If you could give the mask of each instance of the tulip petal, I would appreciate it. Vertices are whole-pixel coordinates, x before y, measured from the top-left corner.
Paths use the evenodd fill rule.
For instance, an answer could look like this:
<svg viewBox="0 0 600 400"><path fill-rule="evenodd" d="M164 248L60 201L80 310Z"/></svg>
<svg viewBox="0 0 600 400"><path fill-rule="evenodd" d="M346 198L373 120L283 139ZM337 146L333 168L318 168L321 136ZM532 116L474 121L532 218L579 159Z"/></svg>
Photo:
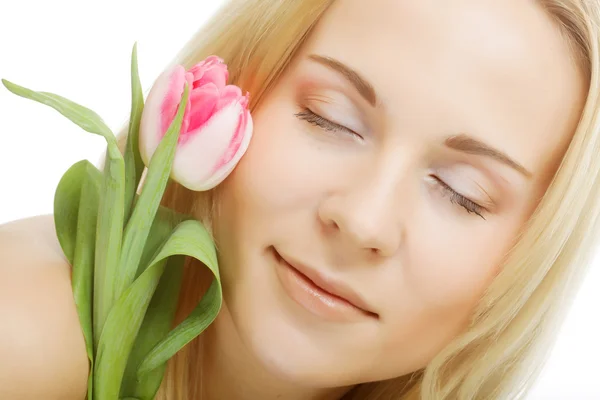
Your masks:
<svg viewBox="0 0 600 400"><path fill-rule="evenodd" d="M223 63L223 60L215 56L210 56L205 60L190 68L189 72L194 75L194 79L193 90L209 83L213 83L220 89L225 88L229 75L227 68L227 65Z"/></svg>
<svg viewBox="0 0 600 400"><path fill-rule="evenodd" d="M224 88L227 83L227 73L220 69L216 68L211 68L213 69L205 70L203 76L199 79L195 80L193 85L194 89L210 83L214 84L220 89Z"/></svg>
<svg viewBox="0 0 600 400"><path fill-rule="evenodd" d="M215 171L213 173L209 179L204 182L204 185L198 187L196 190L208 190L220 184L232 171L239 162L247 150L249 146L253 133L253 121L249 110L244 111L245 128L243 132L240 136L241 140L237 145L237 149L233 153L229 161L222 165Z"/></svg>
<svg viewBox="0 0 600 400"><path fill-rule="evenodd" d="M166 70L157 78L148 95L145 103L140 122L140 130L139 139L140 153L145 166L149 165L150 160L160 141L166 131L162 129L164 119L161 115L161 111L164 105L165 96L169 89L172 79L172 75L180 75L184 80L185 72L183 67L179 66L175 66ZM181 95L176 99L174 111L176 111ZM182 91L183 89L183 79L182 81Z"/></svg>
<svg viewBox="0 0 600 400"><path fill-rule="evenodd" d="M179 142L184 143L189 136L189 132L192 132L199 128L206 123L213 113L219 97L219 90L215 84L210 83L202 87L194 90L191 92L191 100L190 123L188 127L188 132L182 132L182 135Z"/></svg>
<svg viewBox="0 0 600 400"><path fill-rule="evenodd" d="M168 80L160 109L161 120L160 123L160 137L162 137L173 120L180 102L185 84L188 79L185 69L178 64L173 70Z"/></svg>
<svg viewBox="0 0 600 400"><path fill-rule="evenodd" d="M220 94L220 98L216 106L216 110L218 111L227 106L231 103L237 100L242 97L242 93L241 89L237 86L233 85L228 85L222 89Z"/></svg>
<svg viewBox="0 0 600 400"><path fill-rule="evenodd" d="M221 159L218 164L214 168L214 172L232 160L235 155L240 147L245 134L248 121L249 113L245 110L240 107L241 112L239 119L239 124L227 150L223 155Z"/></svg>
<svg viewBox="0 0 600 400"><path fill-rule="evenodd" d="M224 60L219 57L214 55L212 55L196 64L193 68L204 69L220 64L224 64Z"/></svg>
<svg viewBox="0 0 600 400"><path fill-rule="evenodd" d="M173 178L184 186L192 190L201 190L206 187L204 182L212 176L215 167L227 151L238 127L241 108L239 103L235 102L216 113L206 124L196 131L191 132L185 144L179 144L173 166Z"/></svg>

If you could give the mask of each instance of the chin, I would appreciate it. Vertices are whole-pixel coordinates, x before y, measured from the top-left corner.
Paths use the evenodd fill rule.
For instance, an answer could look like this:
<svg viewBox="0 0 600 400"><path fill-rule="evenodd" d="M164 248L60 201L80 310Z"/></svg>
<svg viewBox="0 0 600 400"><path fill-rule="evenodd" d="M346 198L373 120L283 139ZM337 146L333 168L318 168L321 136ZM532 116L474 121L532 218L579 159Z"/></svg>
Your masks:
<svg viewBox="0 0 600 400"><path fill-rule="evenodd" d="M237 312L235 304L228 307L238 335L244 345L265 369L269 373L281 379L302 387L325 388L348 385L353 383L354 379L346 375L344 366L340 365L332 349L321 345L322 341L288 322L281 314L265 311L253 313L247 311L252 304L245 303L241 312Z"/></svg>

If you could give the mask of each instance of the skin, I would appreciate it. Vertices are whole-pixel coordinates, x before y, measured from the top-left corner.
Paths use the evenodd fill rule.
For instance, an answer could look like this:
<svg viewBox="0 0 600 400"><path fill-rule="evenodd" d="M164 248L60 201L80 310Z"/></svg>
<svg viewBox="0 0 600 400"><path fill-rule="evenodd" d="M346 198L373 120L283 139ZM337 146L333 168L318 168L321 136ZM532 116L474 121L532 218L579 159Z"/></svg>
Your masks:
<svg viewBox="0 0 600 400"><path fill-rule="evenodd" d="M88 359L71 288L71 278L70 267L56 238L52 214L23 219L0 225L0 316L3 322L0 326L0 398L15 400L43 399L54 400L84 399L87 391Z"/></svg>
<svg viewBox="0 0 600 400"><path fill-rule="evenodd" d="M585 93L584 80L572 60L568 45L549 15L534 2L518 0L497 1L454 0L449 2L374 0L365 8L363 0L341 0L333 4L269 96L253 115L255 129L250 148L231 176L222 184L215 233L219 245L226 306L205 337L206 353L202 376L204 399L337 398L353 384L397 377L422 368L465 327L477 301L498 271L501 261L547 187L576 126ZM379 318L358 318L350 322L332 322L312 314L292 300L279 280L270 246L352 288L364 298ZM443 144L449 136L464 134L482 141L505 153L528 172L520 171L490 157L453 150ZM343 76L309 57L314 54L336 59L351 67L372 84L379 100L373 107ZM305 108L355 132L329 131L295 116ZM451 202L440 181L481 207L479 215Z"/></svg>
<svg viewBox="0 0 600 400"><path fill-rule="evenodd" d="M202 388L202 399L336 399L357 383L396 377L420 369L466 326L475 304L498 271L502 259L546 189L574 131L585 94L585 83L571 59L568 45L547 14L534 1L449 0L444 2L383 0L338 0L327 12L272 92L253 114L255 132L249 149L230 177L219 187L220 213L216 216L215 233L219 245L225 301L223 311L203 336L203 364L197 379ZM16 222L0 227L0 315L10 320L0 332L0 398L84 399L88 371L84 344L72 299L68 266L56 240L51 215ZM331 321L312 314L292 300L279 280L271 246L355 290L378 317L365 316L348 321ZM489 157L454 151L445 146L446 137L463 133L482 140L510 156L531 173L526 176ZM351 67L372 84L379 100L372 107L349 82L326 66L308 59L311 53L334 58ZM355 132L325 130L295 116L306 108ZM451 202L440 181L481 206L480 216Z"/></svg>

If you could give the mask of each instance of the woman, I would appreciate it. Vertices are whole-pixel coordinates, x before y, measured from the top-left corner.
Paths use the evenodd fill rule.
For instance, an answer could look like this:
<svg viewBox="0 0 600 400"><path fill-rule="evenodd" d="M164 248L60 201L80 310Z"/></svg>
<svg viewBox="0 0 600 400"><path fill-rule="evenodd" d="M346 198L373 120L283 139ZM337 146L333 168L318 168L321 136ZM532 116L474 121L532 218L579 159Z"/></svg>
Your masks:
<svg viewBox="0 0 600 400"><path fill-rule="evenodd" d="M378 0L239 0L230 2L182 51L176 61L189 67L212 53L224 58L230 70L230 82L251 93L255 136L246 154L229 178L210 193L194 193L174 184L169 187L163 204L194 215L211 227L219 248L225 304L215 323L171 360L158 399L513 399L533 384L595 245L600 202L600 118L599 87L600 3L595 0L486 1L474 0L441 2ZM19 265L19 272L1 282L12 289L10 312L17 316L34 313L46 322L44 335L28 334L26 352L13 350L2 337L0 349L13 358L5 389L19 399L37 392L23 382L41 384L44 398L84 398L87 374L85 352L70 294L67 268L56 245L31 244L31 233L43 240L54 240L46 219L31 219L2 227L3 263ZM189 259L178 311L178 322L190 312L209 283L202 267ZM28 309L27 299L45 289L46 310ZM41 348L48 352L42 362L34 358Z"/></svg>

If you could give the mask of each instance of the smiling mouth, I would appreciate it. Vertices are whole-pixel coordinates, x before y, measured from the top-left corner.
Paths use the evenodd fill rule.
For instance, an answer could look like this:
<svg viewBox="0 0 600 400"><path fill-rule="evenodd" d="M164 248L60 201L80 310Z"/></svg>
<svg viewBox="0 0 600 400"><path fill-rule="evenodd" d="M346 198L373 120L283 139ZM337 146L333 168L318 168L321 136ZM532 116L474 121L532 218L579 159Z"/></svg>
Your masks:
<svg viewBox="0 0 600 400"><path fill-rule="evenodd" d="M333 287L323 280L316 282L319 277L314 271L308 270L305 266L295 265L285 259L273 246L272 253L278 265L277 272L280 282L289 296L298 304L313 314L326 319L341 322L361 321L365 318L378 319L379 315L356 304L363 302L356 295L352 294L345 296L338 292L345 290Z"/></svg>

